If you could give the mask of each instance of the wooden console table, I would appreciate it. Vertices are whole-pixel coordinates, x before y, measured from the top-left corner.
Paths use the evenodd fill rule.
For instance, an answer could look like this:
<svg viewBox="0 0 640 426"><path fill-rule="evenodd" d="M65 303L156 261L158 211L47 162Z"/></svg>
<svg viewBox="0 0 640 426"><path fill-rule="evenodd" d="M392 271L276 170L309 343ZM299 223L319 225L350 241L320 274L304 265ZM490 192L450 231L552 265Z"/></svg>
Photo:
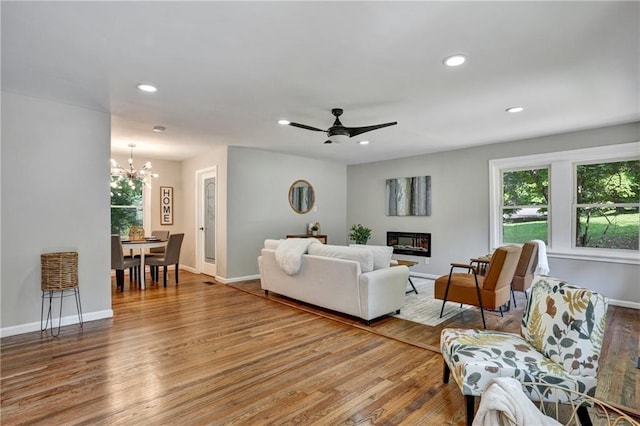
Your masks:
<svg viewBox="0 0 640 426"><path fill-rule="evenodd" d="M295 235L286 235L286 238L315 238L317 239L324 244L328 244L328 239L327 235L317 235L301 234L297 234Z"/></svg>

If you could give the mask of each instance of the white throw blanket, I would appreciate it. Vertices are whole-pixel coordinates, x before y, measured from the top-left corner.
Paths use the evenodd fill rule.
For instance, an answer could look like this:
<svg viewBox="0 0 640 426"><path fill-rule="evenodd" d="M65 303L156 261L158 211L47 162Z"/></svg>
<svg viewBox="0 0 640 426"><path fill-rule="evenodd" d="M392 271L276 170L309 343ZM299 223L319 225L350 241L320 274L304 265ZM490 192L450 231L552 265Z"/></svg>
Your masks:
<svg viewBox="0 0 640 426"><path fill-rule="evenodd" d="M300 271L302 260L302 255L306 253L310 245L314 243L320 243L316 238L291 238L282 241L276 250L275 257L281 269L288 275L295 275Z"/></svg>
<svg viewBox="0 0 640 426"><path fill-rule="evenodd" d="M543 240L531 240L538 245L538 262L535 270L533 275L543 275L548 276L550 271L546 251L546 246Z"/></svg>
<svg viewBox="0 0 640 426"><path fill-rule="evenodd" d="M554 426L562 424L554 419L543 414L533 403L527 396L522 389L522 385L518 380L507 377L499 377L489 381L482 395L478 410L473 422L472 426L489 426L510 425L515 424L521 426L533 425L538 426Z"/></svg>

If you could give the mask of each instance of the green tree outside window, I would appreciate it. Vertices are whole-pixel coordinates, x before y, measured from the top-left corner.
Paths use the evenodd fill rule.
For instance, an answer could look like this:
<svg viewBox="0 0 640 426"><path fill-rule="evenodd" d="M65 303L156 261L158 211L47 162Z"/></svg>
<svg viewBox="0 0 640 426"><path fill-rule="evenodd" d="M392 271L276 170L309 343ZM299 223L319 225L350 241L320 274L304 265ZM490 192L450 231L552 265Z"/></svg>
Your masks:
<svg viewBox="0 0 640 426"><path fill-rule="evenodd" d="M133 186L126 184L117 185L117 179L112 177L111 192L111 233L124 236L128 236L130 226L143 226L143 197L142 182L135 179Z"/></svg>

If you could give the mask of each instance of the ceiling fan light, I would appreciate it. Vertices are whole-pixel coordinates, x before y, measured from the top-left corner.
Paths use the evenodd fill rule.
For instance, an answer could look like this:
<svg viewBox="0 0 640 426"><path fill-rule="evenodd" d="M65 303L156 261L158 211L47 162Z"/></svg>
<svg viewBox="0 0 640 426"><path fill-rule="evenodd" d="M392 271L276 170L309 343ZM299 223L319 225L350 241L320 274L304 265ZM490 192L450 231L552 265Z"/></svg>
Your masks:
<svg viewBox="0 0 640 426"><path fill-rule="evenodd" d="M368 145L370 142L367 140L362 140L357 143L360 145Z"/></svg>
<svg viewBox="0 0 640 426"><path fill-rule="evenodd" d="M284 125L289 125L290 123L290 121L283 119L282 119L278 121L279 124Z"/></svg>
<svg viewBox="0 0 640 426"><path fill-rule="evenodd" d="M511 113L515 113L522 112L524 109L524 107L520 106L514 106L506 109L505 111Z"/></svg>
<svg viewBox="0 0 640 426"><path fill-rule="evenodd" d="M349 137L350 136L346 135L336 134L338 135L333 135L329 136L329 140L333 143L344 143L348 141Z"/></svg>

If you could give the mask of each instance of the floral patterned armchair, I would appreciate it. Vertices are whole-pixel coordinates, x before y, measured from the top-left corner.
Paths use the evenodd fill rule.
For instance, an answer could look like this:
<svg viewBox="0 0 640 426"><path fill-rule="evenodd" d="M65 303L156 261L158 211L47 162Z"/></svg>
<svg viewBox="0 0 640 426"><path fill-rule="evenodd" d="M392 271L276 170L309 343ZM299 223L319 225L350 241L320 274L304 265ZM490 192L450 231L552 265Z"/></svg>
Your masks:
<svg viewBox="0 0 640 426"><path fill-rule="evenodd" d="M521 336L499 331L467 329L443 329L441 335L441 349L444 360L443 382L448 383L450 372L467 400L467 424L471 424L474 414L474 396L480 396L490 380L496 377L513 377L522 382L550 383L594 397L596 388L598 364L606 321L608 300L605 296L587 289L574 286L558 279L538 275L534 281L521 324ZM587 410L584 406L577 412L582 424L590 424ZM544 397L555 403L561 394L552 394ZM535 400L536 396L530 393L530 397Z"/></svg>

